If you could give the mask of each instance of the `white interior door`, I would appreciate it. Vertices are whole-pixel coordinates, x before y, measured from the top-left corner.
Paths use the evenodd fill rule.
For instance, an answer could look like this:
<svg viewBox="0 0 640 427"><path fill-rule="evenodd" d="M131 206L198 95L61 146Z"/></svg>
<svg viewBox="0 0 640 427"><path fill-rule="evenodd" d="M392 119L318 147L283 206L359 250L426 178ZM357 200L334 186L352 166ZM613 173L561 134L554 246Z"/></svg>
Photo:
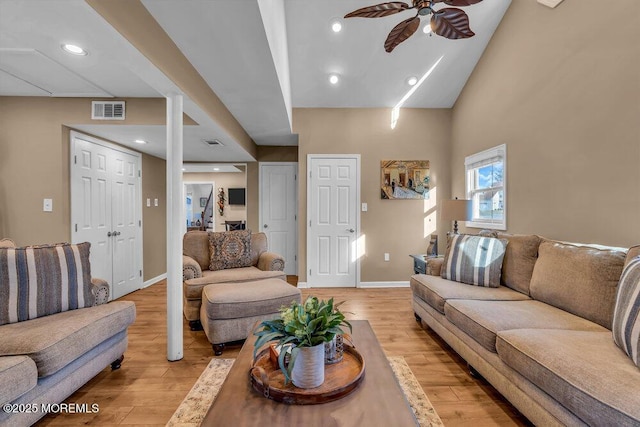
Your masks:
<svg viewBox="0 0 640 427"><path fill-rule="evenodd" d="M111 290L111 298L117 298L142 287L142 248L140 158L139 154L116 148L112 145L77 133L72 132L71 145L71 202L72 242L91 242L90 256L92 276L108 280Z"/></svg>
<svg viewBox="0 0 640 427"><path fill-rule="evenodd" d="M308 169L309 173L307 193L308 205L307 250L307 284L312 287L356 287L359 275L359 258L357 240L359 232L359 163L360 159L358 155L342 155L330 156L308 155Z"/></svg>
<svg viewBox="0 0 640 427"><path fill-rule="evenodd" d="M298 167L297 163L261 163L259 172L260 190L260 230L266 233L270 250L283 256L285 260L285 274L290 275L297 275L297 172Z"/></svg>

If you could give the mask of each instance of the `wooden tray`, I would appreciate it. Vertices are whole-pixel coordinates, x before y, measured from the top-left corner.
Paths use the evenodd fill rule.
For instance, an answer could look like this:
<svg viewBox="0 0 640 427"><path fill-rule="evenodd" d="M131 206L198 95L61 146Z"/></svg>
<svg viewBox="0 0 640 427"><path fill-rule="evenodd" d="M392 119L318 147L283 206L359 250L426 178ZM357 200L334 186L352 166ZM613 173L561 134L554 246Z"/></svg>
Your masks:
<svg viewBox="0 0 640 427"><path fill-rule="evenodd" d="M257 356L252 367L249 372L250 381L254 389L266 397L275 401L291 404L300 405L319 404L336 400L341 398L352 392L364 378L365 366L364 360L358 351L354 348L345 344L343 358L341 362L330 365L325 365L325 380L321 386L310 389L301 389L296 387L290 382L285 386L284 381L284 375L280 369L271 362L269 348L262 350Z"/></svg>

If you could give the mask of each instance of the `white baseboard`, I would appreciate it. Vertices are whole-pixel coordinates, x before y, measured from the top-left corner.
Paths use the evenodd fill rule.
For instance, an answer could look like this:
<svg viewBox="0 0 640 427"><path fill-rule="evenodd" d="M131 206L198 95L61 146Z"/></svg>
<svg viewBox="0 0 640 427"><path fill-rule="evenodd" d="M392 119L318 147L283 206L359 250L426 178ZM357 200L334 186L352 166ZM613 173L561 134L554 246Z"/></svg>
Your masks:
<svg viewBox="0 0 640 427"><path fill-rule="evenodd" d="M390 282L377 281L373 282L360 282L358 288L402 288L409 287L409 281L396 281Z"/></svg>
<svg viewBox="0 0 640 427"><path fill-rule="evenodd" d="M167 278L167 274L165 273L158 276L148 280L143 283L142 289L146 288L162 280L164 280Z"/></svg>
<svg viewBox="0 0 640 427"><path fill-rule="evenodd" d="M388 282L377 281L373 282L360 282L357 288L405 288L410 286L408 281L400 281ZM298 282L297 288L302 289L311 289L307 282Z"/></svg>

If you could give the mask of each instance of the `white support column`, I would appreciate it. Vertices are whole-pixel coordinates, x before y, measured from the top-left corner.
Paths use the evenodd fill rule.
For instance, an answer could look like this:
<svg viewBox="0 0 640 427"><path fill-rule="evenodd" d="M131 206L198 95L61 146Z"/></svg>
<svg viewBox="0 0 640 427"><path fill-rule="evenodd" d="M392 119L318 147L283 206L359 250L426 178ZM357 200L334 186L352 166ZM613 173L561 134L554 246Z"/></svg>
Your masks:
<svg viewBox="0 0 640 427"><path fill-rule="evenodd" d="M182 226L184 222L182 204L183 126L183 96L176 94L170 94L166 99L167 157L166 161L167 195L167 298L167 360L173 361L182 359L184 354L183 345L182 302Z"/></svg>

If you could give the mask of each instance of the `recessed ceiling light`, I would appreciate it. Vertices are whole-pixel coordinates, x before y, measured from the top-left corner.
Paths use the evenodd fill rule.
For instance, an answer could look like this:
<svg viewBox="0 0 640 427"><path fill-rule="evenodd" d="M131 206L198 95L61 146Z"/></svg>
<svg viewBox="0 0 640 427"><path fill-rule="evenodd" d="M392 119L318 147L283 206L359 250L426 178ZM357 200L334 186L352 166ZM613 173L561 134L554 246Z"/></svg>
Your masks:
<svg viewBox="0 0 640 427"><path fill-rule="evenodd" d="M186 172L186 168L182 168L183 173L185 170Z"/></svg>
<svg viewBox="0 0 640 427"><path fill-rule="evenodd" d="M413 76L411 77L409 77L406 82L407 82L408 85L413 86L417 83L418 80L417 77Z"/></svg>
<svg viewBox="0 0 640 427"><path fill-rule="evenodd" d="M334 85L338 83L339 79L339 77L337 75L333 74L329 76L329 82Z"/></svg>
<svg viewBox="0 0 640 427"><path fill-rule="evenodd" d="M430 34L432 31L431 25L428 21L427 23L423 28L423 32L426 34Z"/></svg>
<svg viewBox="0 0 640 427"><path fill-rule="evenodd" d="M334 20L333 22L332 20L331 27L332 31L336 33L340 32L342 29L342 25L340 21L338 20Z"/></svg>
<svg viewBox="0 0 640 427"><path fill-rule="evenodd" d="M134 142L138 144L146 144L147 142L147 141L140 139L136 139Z"/></svg>
<svg viewBox="0 0 640 427"><path fill-rule="evenodd" d="M76 45L70 44L64 44L60 46L64 51L68 52L68 53L80 56L84 56L88 54L89 53L82 48Z"/></svg>
<svg viewBox="0 0 640 427"><path fill-rule="evenodd" d="M213 171L218 171L221 169L217 167L215 167L214 166Z"/></svg>

